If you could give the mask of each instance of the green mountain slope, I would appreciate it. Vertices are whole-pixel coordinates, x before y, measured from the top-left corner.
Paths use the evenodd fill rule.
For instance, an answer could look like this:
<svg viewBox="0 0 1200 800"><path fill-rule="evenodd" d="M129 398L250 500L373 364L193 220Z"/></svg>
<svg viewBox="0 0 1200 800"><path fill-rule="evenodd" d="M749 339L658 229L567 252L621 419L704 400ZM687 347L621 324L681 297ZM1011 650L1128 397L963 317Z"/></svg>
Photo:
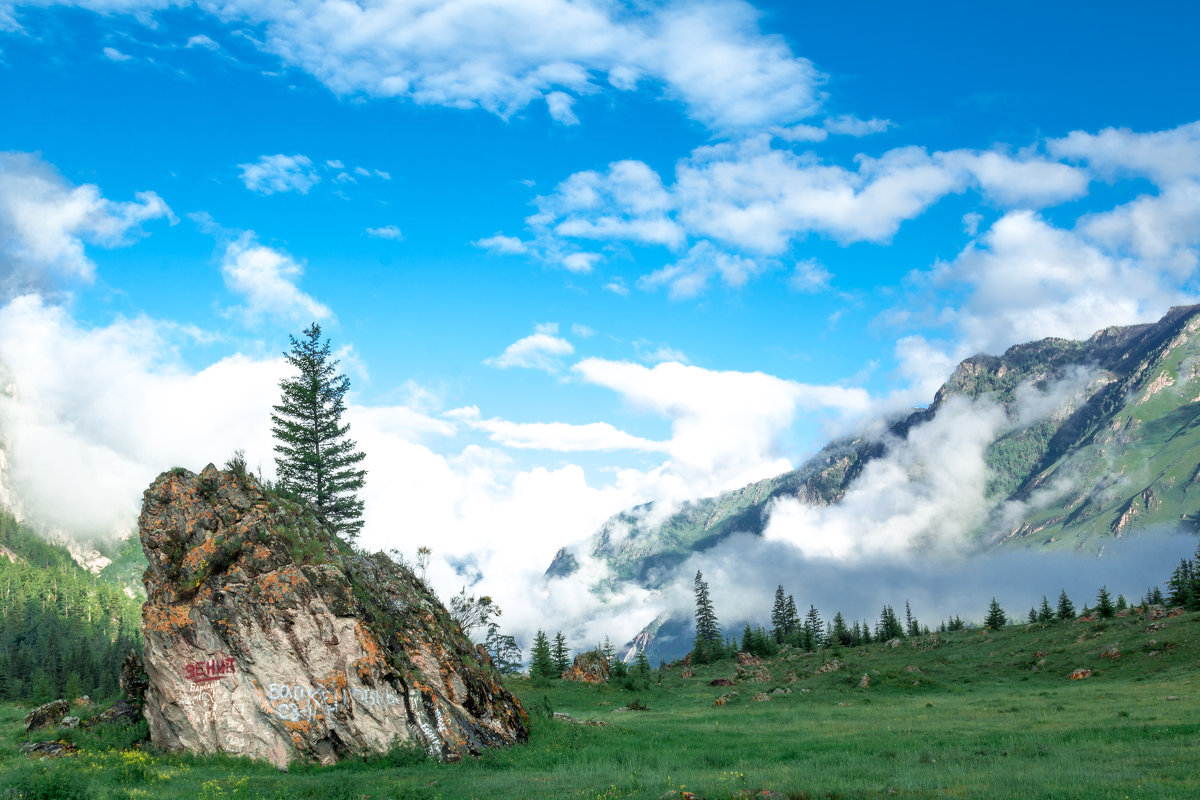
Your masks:
<svg viewBox="0 0 1200 800"><path fill-rule="evenodd" d="M935 396L930 406L889 422L885 435L834 440L798 469L718 496L692 502L665 517L650 503L610 518L592 538L590 554L607 562L613 582L632 581L651 588L661 585L682 561L738 532L763 533L775 500L788 497L810 505L838 504L871 461L885 457L917 427L930 422L955 398L1000 406L1008 420L987 448L986 523L962 533L985 546L1102 550L1106 541L1158 524L1197 526L1200 515L1200 306L1173 308L1159 323L1103 329L1085 341L1050 339L1014 346L1001 356L978 355L962 362ZM548 568L547 577L569 576L576 568L578 555L563 549Z"/></svg>
<svg viewBox="0 0 1200 800"><path fill-rule="evenodd" d="M43 702L58 697L72 699L86 693L97 701L116 693L120 664L131 649L140 649L140 600L131 599L124 590L79 567L65 547L50 543L17 522L9 513L0 509L0 699L23 702Z"/></svg>

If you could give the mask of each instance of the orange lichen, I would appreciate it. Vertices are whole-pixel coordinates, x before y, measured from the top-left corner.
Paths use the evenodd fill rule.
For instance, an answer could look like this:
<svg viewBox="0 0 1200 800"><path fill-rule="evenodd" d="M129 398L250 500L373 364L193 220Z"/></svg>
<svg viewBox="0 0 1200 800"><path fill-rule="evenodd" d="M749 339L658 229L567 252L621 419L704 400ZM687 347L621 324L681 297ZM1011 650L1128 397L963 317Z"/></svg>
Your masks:
<svg viewBox="0 0 1200 800"><path fill-rule="evenodd" d="M143 609L143 619L145 628L156 632L174 634L181 628L193 624L190 614L190 606L183 604L167 605L147 603Z"/></svg>

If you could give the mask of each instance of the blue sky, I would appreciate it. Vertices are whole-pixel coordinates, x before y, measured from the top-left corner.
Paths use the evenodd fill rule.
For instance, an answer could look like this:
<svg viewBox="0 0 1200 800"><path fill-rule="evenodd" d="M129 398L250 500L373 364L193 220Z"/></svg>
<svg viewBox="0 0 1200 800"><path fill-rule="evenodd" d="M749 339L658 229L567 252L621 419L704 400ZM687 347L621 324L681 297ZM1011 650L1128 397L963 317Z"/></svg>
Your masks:
<svg viewBox="0 0 1200 800"><path fill-rule="evenodd" d="M560 545L584 540L608 514L652 498L680 502L794 467L827 439L881 414L924 403L961 357L1048 335L1082 337L1103 326L1156 319L1171 305L1195 301L1200 222L1200 132L1194 4L1161 4L1134 12L1118 3L1004 4L687 3L484 0L454 2L234 0L222 2L0 0L0 272L0 355L17 391L4 401L8 498L48 524L93 535L130 526L141 490L162 468L222 461L238 446L271 473L268 415L288 335L319 318L354 382L351 422L368 458L368 546L436 549L435 576L445 587L486 574L537 572ZM68 503L61 495L64 475L93 487Z"/></svg>

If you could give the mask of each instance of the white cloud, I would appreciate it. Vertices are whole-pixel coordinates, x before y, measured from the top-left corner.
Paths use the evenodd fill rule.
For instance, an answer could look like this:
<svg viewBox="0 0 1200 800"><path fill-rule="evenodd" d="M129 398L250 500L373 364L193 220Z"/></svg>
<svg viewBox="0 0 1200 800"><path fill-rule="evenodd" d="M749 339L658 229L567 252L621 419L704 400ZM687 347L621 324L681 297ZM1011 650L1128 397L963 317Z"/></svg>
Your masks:
<svg viewBox="0 0 1200 800"><path fill-rule="evenodd" d="M952 167L961 167L973 176L985 195L1006 206L1020 206L1037 208L1060 203L1086 194L1089 179L1087 173L1080 169L1056 162L1033 158L1014 158L995 152L953 151L945 155L946 163Z"/></svg>
<svg viewBox="0 0 1200 800"><path fill-rule="evenodd" d="M547 323L536 326L534 334L525 337L509 345L501 355L485 360L485 364L499 368L521 367L556 372L561 368L561 357L574 353L574 346L568 341L558 336L558 323Z"/></svg>
<svg viewBox="0 0 1200 800"><path fill-rule="evenodd" d="M86 253L86 244L113 248L127 244L139 234L142 223L165 216L173 225L175 219L166 203L154 192L137 192L133 202L116 202L103 197L98 187L91 184L72 186L48 164L31 153L0 153L0 276L6 293L42 286L59 279L93 280L96 267Z"/></svg>
<svg viewBox="0 0 1200 800"><path fill-rule="evenodd" d="M750 258L726 252L703 240L693 246L685 257L674 263L642 277L638 285L645 290L667 285L670 299L688 299L696 297L706 289L711 278L718 275L726 286L737 289L744 285L749 278L765 269L764 265Z"/></svg>
<svg viewBox="0 0 1200 800"><path fill-rule="evenodd" d="M332 159L325 162L326 166L332 169L339 170L343 170L345 166L343 161L335 159Z"/></svg>
<svg viewBox="0 0 1200 800"><path fill-rule="evenodd" d="M110 46L103 47L103 54L108 60L116 62L125 62L131 60L132 56L126 54Z"/></svg>
<svg viewBox="0 0 1200 800"><path fill-rule="evenodd" d="M1099 328L1113 324L1130 324L1160 315L1167 306L1187 299L1174 280L1134 260L1115 257L1104 248L1077 233L1053 227L1032 211L1013 211L1003 216L976 242L969 244L952 263L937 265L930 274L935 286L943 289L967 287L966 301L949 316L969 352L1002 352L1011 344L1050 336L1085 338Z"/></svg>
<svg viewBox="0 0 1200 800"><path fill-rule="evenodd" d="M291 155L277 154L260 156L257 162L238 164L241 171L241 178L247 189L265 195L295 191L305 195L321 178L313 171L311 159L301 154Z"/></svg>
<svg viewBox="0 0 1200 800"><path fill-rule="evenodd" d="M855 137L861 137L886 131L892 126L892 121L874 118L867 120L861 119L851 114L844 114L824 119L823 128L830 133Z"/></svg>
<svg viewBox="0 0 1200 800"><path fill-rule="evenodd" d="M559 263L570 272L583 273L587 273L591 272L595 264L602 259L598 253L582 252L573 252L560 257Z"/></svg>
<svg viewBox="0 0 1200 800"><path fill-rule="evenodd" d="M296 321L325 320L333 315L330 309L299 289L296 284L303 272L303 267L287 253L259 244L253 232L246 232L226 246L222 259L221 269L227 289L245 297L246 305L240 309L248 321L254 322L265 316L274 316Z"/></svg>
<svg viewBox="0 0 1200 800"><path fill-rule="evenodd" d="M271 458L269 413L285 366L282 359L256 360L236 354L194 373L179 367L172 355L173 326L148 319L119 320L104 328L84 329L71 320L63 309L48 305L36 296L25 295L0 308L0 364L10 390L0 395L0 429L7 461L2 479L26 516L77 535L106 536L135 526L142 491L156 475L176 464L198 469L208 462L223 463L237 448L245 448L252 467Z"/></svg>
<svg viewBox="0 0 1200 800"><path fill-rule="evenodd" d="M495 418L483 419L476 406L446 412L447 416L471 428L487 432L491 441L504 446L519 449L534 449L561 452L605 452L621 450L660 452L666 450L666 444L631 435L607 423L600 422L583 424L553 423L521 423Z"/></svg>
<svg viewBox="0 0 1200 800"><path fill-rule="evenodd" d="M186 48L190 49L197 48L202 48L212 51L220 50L220 45L209 36L202 34L190 36L186 43Z"/></svg>
<svg viewBox="0 0 1200 800"><path fill-rule="evenodd" d="M796 263L789 281L789 285L793 290L805 293L817 293L828 289L833 276L823 263L816 259L807 259Z"/></svg>
<svg viewBox="0 0 1200 800"><path fill-rule="evenodd" d="M562 91L554 91L547 94L545 98L550 116L559 123L568 126L579 125L579 119L571 109L576 99Z"/></svg>
<svg viewBox="0 0 1200 800"><path fill-rule="evenodd" d="M402 231L395 225L388 225L377 228L367 228L366 233L371 237L397 241L402 241L404 238Z"/></svg>
<svg viewBox="0 0 1200 800"><path fill-rule="evenodd" d="M1046 147L1057 158L1085 160L1091 168L1110 176L1131 175L1145 175L1161 185L1183 178L1200 178L1200 120L1165 131L1137 133L1125 128L1107 128L1096 134L1075 130L1066 137L1049 141Z"/></svg>
<svg viewBox="0 0 1200 800"><path fill-rule="evenodd" d="M930 153L919 147L895 148L877 157L858 155L853 170L773 145L772 136L762 135L734 142L701 147L675 166L675 183L669 186L646 164L635 161L614 162L604 171L579 171L560 183L551 194L536 199L538 211L526 219L546 261L576 240L629 241L677 250L690 244L689 255L641 279L642 288L669 286L674 297L695 297L718 273L727 285L736 286L766 267L757 257L779 255L811 232L826 235L844 244L865 241L887 243L903 223L920 215L944 196L973 189L1003 206L1038 207L1070 200L1086 192L1089 177L1084 170L1024 153L1018 155L962 150Z"/></svg>
<svg viewBox="0 0 1200 800"><path fill-rule="evenodd" d="M556 236L606 240L619 239L676 247L684 241L685 235L681 227L669 218L673 203L671 196L664 188L660 177L644 163L636 161L619 161L611 164L605 173L589 171L576 173L558 185L553 194L537 198L538 213L527 220L534 228L549 227Z"/></svg>
<svg viewBox="0 0 1200 800"><path fill-rule="evenodd" d="M559 121L572 125L571 100L609 88L629 92L641 85L658 86L668 99L681 102L692 118L724 131L795 122L820 110L822 76L808 60L796 56L781 36L763 34L758 25L759 11L741 0L714 0L653 6L598 0L470 0L459 2L385 0L359 5L333 0L311 0L300 14L291 0L227 0L221 3L202 2L198 6L236 28L248 23L263 31L254 41L287 64L310 73L337 94L405 98L418 104L483 109L507 118L541 97ZM103 13L149 14L167 4L160 0L85 0L84 6Z"/></svg>
<svg viewBox="0 0 1200 800"><path fill-rule="evenodd" d="M472 243L477 247L501 254L520 254L528 251L528 245L517 237L507 236L499 234L477 240Z"/></svg>
<svg viewBox="0 0 1200 800"><path fill-rule="evenodd" d="M781 434L790 428L798 410L825 411L840 415L860 414L870 406L869 394L860 389L802 384L757 372L714 371L673 362L648 367L636 363L587 358L574 365L573 372L585 381L617 392L634 406L666 416L672 422L669 471L683 482L676 499L685 499L737 487L786 471L791 466L778 449Z"/></svg>

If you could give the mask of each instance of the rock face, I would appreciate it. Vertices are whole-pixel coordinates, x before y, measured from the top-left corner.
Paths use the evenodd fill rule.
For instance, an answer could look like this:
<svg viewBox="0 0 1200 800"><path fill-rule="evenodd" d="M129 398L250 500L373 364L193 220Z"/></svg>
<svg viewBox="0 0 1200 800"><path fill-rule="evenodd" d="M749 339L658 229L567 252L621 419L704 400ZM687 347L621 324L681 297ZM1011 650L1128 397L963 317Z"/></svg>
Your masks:
<svg viewBox="0 0 1200 800"><path fill-rule="evenodd" d="M564 680L596 684L608 683L610 675L610 670L608 662L604 655L598 651L591 651L576 655L571 666L561 674L560 678Z"/></svg>
<svg viewBox="0 0 1200 800"><path fill-rule="evenodd" d="M504 689L484 649L472 645L423 582L385 556L358 554L327 532L309 510L262 489L251 475L218 471L210 464L199 476L180 468L161 475L145 493L139 523L142 546L150 564L144 577L148 600L143 608L144 666L149 679L144 709L153 743L170 750L245 755L285 767L293 758L331 763L346 755L385 751L398 744L416 745L433 757L447 760L526 740L528 717L518 701Z"/></svg>

